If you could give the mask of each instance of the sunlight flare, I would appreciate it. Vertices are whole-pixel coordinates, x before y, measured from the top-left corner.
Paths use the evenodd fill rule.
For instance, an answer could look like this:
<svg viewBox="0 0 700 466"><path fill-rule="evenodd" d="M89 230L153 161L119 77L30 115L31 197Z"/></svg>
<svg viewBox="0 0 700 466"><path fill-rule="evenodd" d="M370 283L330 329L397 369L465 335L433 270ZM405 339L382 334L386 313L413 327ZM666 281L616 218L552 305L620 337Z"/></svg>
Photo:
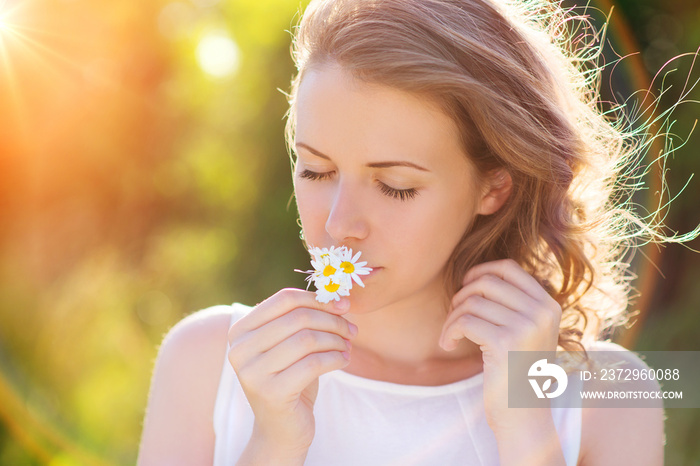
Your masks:
<svg viewBox="0 0 700 466"><path fill-rule="evenodd" d="M238 47L231 37L222 31L217 31L206 34L198 44L196 53L198 63L203 71L211 76L219 78L229 76L233 74L237 71L239 64L239 51Z"/></svg>

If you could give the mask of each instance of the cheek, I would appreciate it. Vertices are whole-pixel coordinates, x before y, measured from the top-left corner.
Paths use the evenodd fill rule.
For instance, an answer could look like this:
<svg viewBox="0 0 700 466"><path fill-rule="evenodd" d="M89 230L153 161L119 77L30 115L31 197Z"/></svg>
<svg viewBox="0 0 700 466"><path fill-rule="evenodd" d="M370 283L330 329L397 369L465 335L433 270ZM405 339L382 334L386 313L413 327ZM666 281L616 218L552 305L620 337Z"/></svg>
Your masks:
<svg viewBox="0 0 700 466"><path fill-rule="evenodd" d="M395 209L386 213L381 222L384 228L384 243L391 253L393 263L397 270L412 271L406 279L420 283L437 273L441 267L445 254L445 246L442 242L441 229L445 226L440 223L440 219L437 209L425 198L419 201L413 206L406 206L402 209Z"/></svg>
<svg viewBox="0 0 700 466"><path fill-rule="evenodd" d="M326 200L328 198L319 187L310 186L310 183L301 182L295 186L295 197L301 222L306 234L307 239L312 239L307 235L311 234L320 227L325 227L325 223L328 215L329 206Z"/></svg>
<svg viewBox="0 0 700 466"><path fill-rule="evenodd" d="M439 267L449 259L449 257L471 222L473 212L472 205L462 199L456 199L452 196L441 195L425 200L420 207L405 215L393 217L387 223L393 226L393 242L403 250L413 249L414 260L432 264L433 268Z"/></svg>

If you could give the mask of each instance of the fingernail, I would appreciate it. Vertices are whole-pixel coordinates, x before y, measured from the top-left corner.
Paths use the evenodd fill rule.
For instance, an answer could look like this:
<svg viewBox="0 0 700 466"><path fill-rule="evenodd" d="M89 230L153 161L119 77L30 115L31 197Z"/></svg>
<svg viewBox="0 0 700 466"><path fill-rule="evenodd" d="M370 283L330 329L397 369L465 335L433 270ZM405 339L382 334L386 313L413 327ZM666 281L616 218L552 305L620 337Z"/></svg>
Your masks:
<svg viewBox="0 0 700 466"><path fill-rule="evenodd" d="M348 323L351 336L356 336L358 332L358 328L355 324L351 323Z"/></svg>
<svg viewBox="0 0 700 466"><path fill-rule="evenodd" d="M444 350L446 351L450 351L454 348L451 348L451 343L450 345L451 340L448 340L443 337L442 337L439 342L439 346Z"/></svg>
<svg viewBox="0 0 700 466"><path fill-rule="evenodd" d="M347 351L343 352L342 353L343 357L347 360L349 361L350 359L350 353Z"/></svg>
<svg viewBox="0 0 700 466"><path fill-rule="evenodd" d="M350 341L349 340L345 340L346 346L348 350L348 351L352 349L352 345Z"/></svg>

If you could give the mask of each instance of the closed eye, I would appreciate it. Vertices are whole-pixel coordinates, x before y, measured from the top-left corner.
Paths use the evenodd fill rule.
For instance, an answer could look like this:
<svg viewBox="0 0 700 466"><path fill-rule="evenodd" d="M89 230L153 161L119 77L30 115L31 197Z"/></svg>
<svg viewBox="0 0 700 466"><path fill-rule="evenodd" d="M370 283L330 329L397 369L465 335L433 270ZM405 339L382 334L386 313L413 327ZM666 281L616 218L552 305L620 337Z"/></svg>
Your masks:
<svg viewBox="0 0 700 466"><path fill-rule="evenodd" d="M379 181L378 180L379 188L382 193L390 197L404 201L415 198L418 194L418 189L414 188L402 189L395 189ZM298 175L302 178L317 181L328 180L332 178L334 172L322 172L324 173L315 172L305 169Z"/></svg>
<svg viewBox="0 0 700 466"><path fill-rule="evenodd" d="M306 169L301 172L299 176L306 179L317 181L331 179L333 172L323 172L325 173L314 172Z"/></svg>

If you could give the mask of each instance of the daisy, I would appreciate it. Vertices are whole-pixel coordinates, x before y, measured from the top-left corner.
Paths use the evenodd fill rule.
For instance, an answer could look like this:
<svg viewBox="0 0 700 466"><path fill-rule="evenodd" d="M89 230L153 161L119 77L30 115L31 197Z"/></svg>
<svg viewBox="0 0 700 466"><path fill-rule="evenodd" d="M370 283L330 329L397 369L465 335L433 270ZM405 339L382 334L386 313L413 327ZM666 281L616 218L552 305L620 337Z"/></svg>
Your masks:
<svg viewBox="0 0 700 466"><path fill-rule="evenodd" d="M337 272L341 266L341 256L340 254L341 248L337 248L331 247L330 249L313 247L309 252L312 256L311 264L314 269L313 277L315 281L319 279L327 283Z"/></svg>
<svg viewBox="0 0 700 466"><path fill-rule="evenodd" d="M322 303L327 303L332 300L339 301L342 296L349 296L349 288L338 283L334 283L331 279L327 285L321 285L320 283L316 283L318 288L316 292L316 300Z"/></svg>
<svg viewBox="0 0 700 466"><path fill-rule="evenodd" d="M368 275L373 269L366 267L367 261L357 262L362 253L358 251L356 255L353 257L352 249L346 249L341 252L341 260L340 267L344 275L352 279L350 282L350 287L352 287L352 280L362 287L365 287L359 275Z"/></svg>
<svg viewBox="0 0 700 466"><path fill-rule="evenodd" d="M354 257L352 251L344 247L323 248L313 247L308 250L312 257L311 264L314 269L306 271L295 270L309 275L306 279L309 285L313 282L317 289L316 294L317 301L327 303L332 300L339 301L341 296L348 296L353 284L353 279L358 285L365 287L358 275L367 275L372 269L365 266L367 262L357 262L361 254L359 251Z"/></svg>
<svg viewBox="0 0 700 466"><path fill-rule="evenodd" d="M335 277L335 285L342 285L340 279L342 278L338 272L339 271L341 262L337 252L340 250L333 247L329 248L324 248L313 247L308 250L312 258L311 263L313 270L304 271L295 269L295 271L310 275L304 279L308 282L307 289L312 282L319 290L329 284L329 292L335 292L334 287L331 283Z"/></svg>

